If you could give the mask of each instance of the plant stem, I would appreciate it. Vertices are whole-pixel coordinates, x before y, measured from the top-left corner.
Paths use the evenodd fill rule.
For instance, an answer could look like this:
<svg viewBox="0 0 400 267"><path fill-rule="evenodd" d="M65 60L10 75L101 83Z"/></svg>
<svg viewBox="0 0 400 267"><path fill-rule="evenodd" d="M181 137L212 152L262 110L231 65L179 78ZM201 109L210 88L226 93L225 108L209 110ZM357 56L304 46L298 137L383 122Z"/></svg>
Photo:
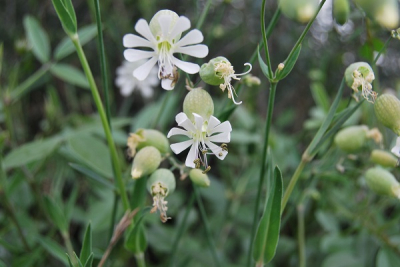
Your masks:
<svg viewBox="0 0 400 267"><path fill-rule="evenodd" d="M206 232L207 241L209 246L210 251L213 257L216 266L221 266L219 259L216 252L216 247L214 243L212 238L212 234L204 207L197 186L193 184L194 192L200 212L201 217L203 221Z"/></svg>
<svg viewBox="0 0 400 267"><path fill-rule="evenodd" d="M196 25L196 28L200 30L204 22L210 7L210 6L212 2L212 0L208 0L206 3L206 4L204 8Z"/></svg>
<svg viewBox="0 0 400 267"><path fill-rule="evenodd" d="M74 252L73 247L71 242L70 237L68 232L62 232L61 234L63 238L64 242L64 243L66 247L72 263L73 265L77 264L76 260L74 256Z"/></svg>
<svg viewBox="0 0 400 267"><path fill-rule="evenodd" d="M265 10L266 0L263 0L261 10L261 26L263 41L265 51L266 61L267 59L268 73L270 78L272 79L273 75L272 70L271 63L269 55L269 51L266 33L265 24Z"/></svg>
<svg viewBox="0 0 400 267"><path fill-rule="evenodd" d="M146 265L144 257L144 253L143 252L135 254L135 257L138 267L146 267Z"/></svg>
<svg viewBox="0 0 400 267"><path fill-rule="evenodd" d="M284 210L290 196L304 168L309 161L308 161L306 157L302 157L302 159L297 168L296 169L295 173L293 175L287 188L285 191L282 202L281 210L281 214L282 214Z"/></svg>
<svg viewBox="0 0 400 267"><path fill-rule="evenodd" d="M108 123L107 117L100 97L95 81L83 50L78 38L76 34L75 36L71 36L71 39L75 47L90 86L92 94L94 100L100 116L107 141L110 151L111 158L115 179L116 187L119 188L119 192L121 196L124 209L126 211L130 210L130 207L121 172L116 147L112 137L110 126Z"/></svg>
<svg viewBox="0 0 400 267"><path fill-rule="evenodd" d="M191 194L191 196L188 203L186 207L185 213L181 223L178 228L178 231L174 240L170 254L170 264L168 264L172 267L174 266L175 255L176 255L179 242L183 234L186 229L185 224L186 226L187 219L194 202L195 196L195 194Z"/></svg>
<svg viewBox="0 0 400 267"><path fill-rule="evenodd" d="M268 144L270 128L271 128L272 116L274 105L275 95L276 91L277 83L271 83L271 87L270 89L268 106L266 126L265 127L264 139L263 152L261 162L261 167L258 186L255 206L254 210L254 214L250 238L250 245L248 253L247 262L247 266L251 266L251 261L253 246L253 242L255 234L259 216L259 209L262 189L265 177L265 172Z"/></svg>
<svg viewBox="0 0 400 267"><path fill-rule="evenodd" d="M305 234L304 215L304 204L300 203L297 207L298 223L298 236L299 256L299 267L306 267L306 259Z"/></svg>

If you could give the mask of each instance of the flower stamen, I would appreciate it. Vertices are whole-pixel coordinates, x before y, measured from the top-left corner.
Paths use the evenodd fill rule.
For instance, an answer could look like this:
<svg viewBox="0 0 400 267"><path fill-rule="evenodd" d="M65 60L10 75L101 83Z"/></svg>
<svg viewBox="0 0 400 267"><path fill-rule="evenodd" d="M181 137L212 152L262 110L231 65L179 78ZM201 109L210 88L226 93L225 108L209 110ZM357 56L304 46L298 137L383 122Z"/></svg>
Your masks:
<svg viewBox="0 0 400 267"><path fill-rule="evenodd" d="M164 200L167 194L167 188L165 188L160 182L156 183L152 186L153 203L153 207L150 212L151 213L155 213L158 209L160 213L160 220L164 223L169 219L171 219L171 217L167 217L166 211L168 210L167 204L168 202Z"/></svg>

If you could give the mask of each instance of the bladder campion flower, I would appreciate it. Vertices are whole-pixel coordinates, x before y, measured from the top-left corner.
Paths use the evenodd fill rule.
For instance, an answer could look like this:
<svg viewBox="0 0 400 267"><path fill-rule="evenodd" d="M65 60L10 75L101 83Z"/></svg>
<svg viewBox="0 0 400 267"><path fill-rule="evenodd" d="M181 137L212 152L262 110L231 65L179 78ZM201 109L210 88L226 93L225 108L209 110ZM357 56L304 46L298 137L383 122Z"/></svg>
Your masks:
<svg viewBox="0 0 400 267"><path fill-rule="evenodd" d="M250 63L245 63L244 66L249 66L249 70L243 73L239 74L235 74L233 67L229 61L224 57L217 57L202 65L200 72L201 79L207 83L213 85L218 85L222 91L228 90L228 98L231 98L233 102L237 105L241 104L242 101L236 103L234 96L236 93L234 88L231 84L232 79L236 80L240 80L239 76L242 76L247 74L251 71L252 67Z"/></svg>
<svg viewBox="0 0 400 267"><path fill-rule="evenodd" d="M189 140L173 144L170 146L175 155L180 153L189 147L191 147L185 162L185 165L192 168L198 168L203 165L206 173L210 168L208 165L206 155L209 154L213 154L222 161L228 153L226 143L230 142L230 133L232 130L230 122L226 121L222 123L215 117L211 116L207 119L205 119L201 116L193 112L194 120L194 124L185 113L181 112L176 117L176 121L183 129L174 127L169 132L167 136L169 138L175 135L184 135L190 138ZM221 146L217 146L212 142L223 143Z"/></svg>
<svg viewBox="0 0 400 267"><path fill-rule="evenodd" d="M175 12L168 10L161 10L154 15L150 22L150 26L145 19L141 19L135 24L135 29L142 37L132 34L126 34L123 38L123 45L128 48L124 52L124 56L127 61L134 62L143 59L149 60L133 71L133 76L140 80L144 80L149 74L153 66L158 62L158 78L161 79L161 84L164 89L169 90L173 89L178 78L177 68L191 74L197 73L200 69L199 65L192 63L183 61L174 57L173 53L180 53L185 54L199 58L204 58L208 53L208 46L201 44L197 44L203 41L203 34L197 29L192 30L181 39L181 33L187 30L191 27L189 19L183 16L178 16ZM149 51L133 49L137 47L142 47L149 48L153 51Z"/></svg>
<svg viewBox="0 0 400 267"><path fill-rule="evenodd" d="M348 85L352 88L354 92L353 97L358 101L357 93L361 90L361 94L369 103L374 103L377 97L377 93L372 90L372 83L375 78L374 73L372 69L368 63L362 62L352 63L346 70L345 73L345 78Z"/></svg>
<svg viewBox="0 0 400 267"><path fill-rule="evenodd" d="M117 68L116 72L117 76L115 82L115 83L120 89L120 93L125 97L130 95L136 87L138 89L143 97L148 98L152 97L153 93L153 87L158 84L157 75L157 71L155 67L152 68L148 77L143 80L139 80L133 76L133 71L145 63L144 60L141 60L136 62L132 62L124 61L121 66Z"/></svg>

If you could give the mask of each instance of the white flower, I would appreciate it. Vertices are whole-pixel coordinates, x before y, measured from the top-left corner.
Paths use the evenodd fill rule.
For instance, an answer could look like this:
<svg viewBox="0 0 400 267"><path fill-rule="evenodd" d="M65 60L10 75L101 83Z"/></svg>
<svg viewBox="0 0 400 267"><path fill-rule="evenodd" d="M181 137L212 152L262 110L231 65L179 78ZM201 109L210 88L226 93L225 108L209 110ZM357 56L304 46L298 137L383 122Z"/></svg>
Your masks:
<svg viewBox="0 0 400 267"><path fill-rule="evenodd" d="M373 71L369 71L367 75L365 75L361 72L356 69L355 71L354 69L353 75L354 81L351 88L353 89L356 94L359 90L358 89L361 85L362 95L368 102L374 103L377 97L377 93L372 90L372 83L375 78Z"/></svg>
<svg viewBox="0 0 400 267"><path fill-rule="evenodd" d="M400 158L400 137L397 137L396 142L395 148L394 146L391 151L394 155L395 155Z"/></svg>
<svg viewBox="0 0 400 267"><path fill-rule="evenodd" d="M207 162L206 155L211 153L218 157L222 161L228 153L226 145L230 140L230 133L232 130L230 122L226 121L222 123L214 116L210 116L208 120L206 120L201 116L193 112L195 123L190 120L185 113L181 112L176 117L176 121L183 129L174 127L169 132L167 136L168 138L174 135L184 135L190 138L189 140L170 145L171 149L175 154L179 154L190 146L191 147L185 162L185 165L192 168L199 168L201 163L206 169L206 171L209 170ZM212 142L225 143L220 146L216 145Z"/></svg>
<svg viewBox="0 0 400 267"><path fill-rule="evenodd" d="M133 74L138 80L144 80L148 75L154 65L158 62L159 69L158 74L159 79L162 79L162 87L167 90L172 90L178 78L176 67L190 74L197 73L200 68L197 64L186 62L174 57L173 53L180 53L203 59L208 53L208 46L197 43L203 42L203 35L198 29L192 30L181 39L180 38L182 33L190 28L191 25L189 19L183 16L178 17L177 13L167 10L162 10L155 15L150 23L151 28L145 19L141 19L135 24L135 29L142 37L132 34L126 34L123 38L123 45L128 48L144 47L152 50L125 49L124 56L127 61L134 62L143 59L148 59L148 61L134 71Z"/></svg>
<svg viewBox="0 0 400 267"><path fill-rule="evenodd" d="M120 89L120 93L125 97L130 95L136 87L140 91L143 97L148 98L153 95L153 87L158 84L157 73L156 68L152 68L148 77L141 81L134 77L133 74L134 70L144 63L142 59L141 61L133 62L124 61L121 66L117 68L116 72L117 76L115 82L115 83Z"/></svg>

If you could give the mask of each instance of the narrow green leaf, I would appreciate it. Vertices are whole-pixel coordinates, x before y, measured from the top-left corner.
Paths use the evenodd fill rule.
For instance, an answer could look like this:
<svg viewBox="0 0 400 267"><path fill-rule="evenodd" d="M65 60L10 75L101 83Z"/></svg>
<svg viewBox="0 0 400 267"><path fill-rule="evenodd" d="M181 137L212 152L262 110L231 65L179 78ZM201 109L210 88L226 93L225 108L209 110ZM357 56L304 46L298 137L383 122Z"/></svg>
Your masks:
<svg viewBox="0 0 400 267"><path fill-rule="evenodd" d="M71 15L64 4L65 3L61 0L52 0L53 6L54 6L62 25L64 30L68 35L72 35L76 33L77 31L77 27Z"/></svg>
<svg viewBox="0 0 400 267"><path fill-rule="evenodd" d="M143 218L148 214L148 209L144 209L141 216L131 228L126 237L124 245L127 250L135 254L146 251L147 243L145 232L144 229L142 222L143 222Z"/></svg>
<svg viewBox="0 0 400 267"><path fill-rule="evenodd" d="M268 80L271 80L271 77L269 76L269 72L267 64L263 61L262 57L261 57L259 49L257 49L258 53L258 59L260 66L260 67L262 71L266 78L267 76Z"/></svg>
<svg viewBox="0 0 400 267"><path fill-rule="evenodd" d="M32 51L35 56L40 62L45 63L50 60L50 44L48 36L38 21L38 20L31 16L25 16L23 22L25 30L28 40L32 47Z"/></svg>
<svg viewBox="0 0 400 267"><path fill-rule="evenodd" d="M68 141L70 149L82 163L88 166L89 168L105 177L113 177L113 173L111 164L110 159L110 152L108 147L100 140L94 136L84 134L71 136Z"/></svg>
<svg viewBox="0 0 400 267"><path fill-rule="evenodd" d="M116 190L115 186L108 180L102 176L92 171L81 165L74 163L70 163L69 165L76 170L87 176L89 178L107 187L112 190Z"/></svg>
<svg viewBox="0 0 400 267"><path fill-rule="evenodd" d="M93 257L94 257L93 253L91 253L84 266L85 267L91 267L93 262Z"/></svg>
<svg viewBox="0 0 400 267"><path fill-rule="evenodd" d="M73 252L75 259L79 267L83 267L83 265L79 258L78 257L75 252Z"/></svg>
<svg viewBox="0 0 400 267"><path fill-rule="evenodd" d="M71 261L70 257L67 252L66 254L69 266L70 267L74 267L74 266Z"/></svg>
<svg viewBox="0 0 400 267"><path fill-rule="evenodd" d="M86 263L92 254L92 237L91 224L89 223L86 230L82 245L82 248L80 254L80 258L81 262Z"/></svg>
<svg viewBox="0 0 400 267"><path fill-rule="evenodd" d="M283 62L284 66L285 67L281 70L277 70L276 73L276 80L281 80L285 78L292 70L299 56L301 49L302 46L300 44L293 53L289 55L289 57Z"/></svg>
<svg viewBox="0 0 400 267"><path fill-rule="evenodd" d="M77 20L75 11L71 0L63 0L64 5L66 9L70 15L75 26L76 29L77 26Z"/></svg>
<svg viewBox="0 0 400 267"><path fill-rule="evenodd" d="M72 41L69 37L65 37L57 46L55 49L54 53L54 57L56 60L60 60L69 55L75 51L75 47ZM78 31L79 40L82 46L84 45L93 39L97 34L97 28L95 24L91 24L83 27L80 29Z"/></svg>
<svg viewBox="0 0 400 267"><path fill-rule="evenodd" d="M53 75L70 84L79 86L85 88L89 88L89 84L87 79L83 72L79 70L72 66L65 64L59 63L51 66L50 71Z"/></svg>
<svg viewBox="0 0 400 267"><path fill-rule="evenodd" d="M6 170L12 168L18 167L29 163L38 160L43 159L48 156L58 147L62 140L61 138L57 137L56 137L35 141L25 144L11 151L4 159L3 163Z"/></svg>
<svg viewBox="0 0 400 267"><path fill-rule="evenodd" d="M45 199L45 205L47 212L48 215L57 228L62 232L67 232L68 228L68 223L64 214L61 208L53 200L46 196L45 195L44 201Z"/></svg>
<svg viewBox="0 0 400 267"><path fill-rule="evenodd" d="M258 227L254 245L253 257L256 262L265 264L272 260L275 254L277 243L278 243L280 227L281 217L282 186L282 178L281 173L278 167L275 167L274 172L274 178L265 207L264 213L261 219Z"/></svg>
<svg viewBox="0 0 400 267"><path fill-rule="evenodd" d="M313 98L317 105L321 108L326 112L328 112L330 106L329 99L328 95L325 88L323 84L319 82L313 82L310 87Z"/></svg>
<svg viewBox="0 0 400 267"><path fill-rule="evenodd" d="M61 261L64 265L68 265L68 261L65 257L65 249L57 243L47 237L38 237L37 240L42 247L54 257Z"/></svg>

